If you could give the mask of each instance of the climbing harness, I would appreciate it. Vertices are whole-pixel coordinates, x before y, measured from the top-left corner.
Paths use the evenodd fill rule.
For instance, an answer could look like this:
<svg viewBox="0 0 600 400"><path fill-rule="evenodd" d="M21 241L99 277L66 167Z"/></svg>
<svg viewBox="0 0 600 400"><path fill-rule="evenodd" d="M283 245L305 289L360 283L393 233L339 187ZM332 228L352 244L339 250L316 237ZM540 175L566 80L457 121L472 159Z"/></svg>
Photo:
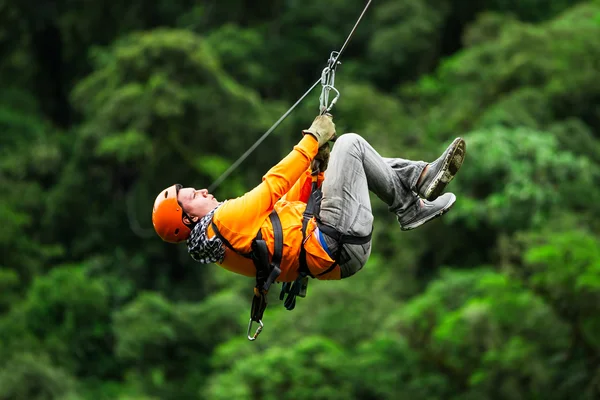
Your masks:
<svg viewBox="0 0 600 400"><path fill-rule="evenodd" d="M274 209L269 216L272 225L274 238L274 252L269 262L269 250L260 230L255 237L251 246L252 250L248 253L239 252L227 239L223 237L214 221L211 221L211 226L215 235L230 249L243 257L251 259L256 269L256 280L247 333L247 338L251 341L255 341L264 326L262 318L267 305L267 297L269 289L281 273L280 265L283 252L283 229L277 213ZM296 297L305 297L309 278L314 278L308 267L304 246L301 246L299 261L298 278L293 282L283 282L279 300L284 300L284 305L287 310L294 310L296 302ZM303 215L302 228L302 244L305 240L307 226L314 216L319 214L320 203L322 196L317 180L320 169L317 165L312 172L312 179L311 192ZM254 322L258 323L257 331L251 336L252 326ZM319 275L322 275L330 271L337 264L337 260L328 270Z"/></svg>
<svg viewBox="0 0 600 400"><path fill-rule="evenodd" d="M280 219L274 209L269 216L273 228L274 240L274 251L271 258L266 242L262 237L260 229L252 243L252 251L248 253L239 252L222 236L213 221L211 226L214 232L231 250L247 258L251 259L256 269L256 282L247 332L247 338L251 341L255 341L264 328L262 318L267 305L267 295L271 286L277 279L281 272L280 266L283 250L283 231ZM321 84L321 93L319 99L319 107L320 115L328 114L340 98L340 92L335 87L335 75L337 66L341 64L339 60L359 24L372 1L369 0L346 39L340 50L331 53L326 66L322 71L321 76L280 118L271 128L260 137L257 141L208 188L209 193L215 190L227 177L236 168L260 145L316 86ZM323 233L335 239L338 243L338 250L335 256L333 265L319 275L330 272L340 261L342 245L346 243L355 244L362 244L370 241L371 235L363 237L351 237L340 233L332 227L322 224L318 217L322 195L317 178L320 171L320 164L316 163L311 172L312 179L311 190L303 216L302 225L302 245L305 241L308 223L315 217L319 228ZM305 297L309 278L315 278L308 267L304 245L300 248L298 276L294 282L283 282L279 298L284 301L284 305L287 310L294 310L297 297ZM253 322L258 324L256 331L252 333ZM335 96L329 101L331 91Z"/></svg>

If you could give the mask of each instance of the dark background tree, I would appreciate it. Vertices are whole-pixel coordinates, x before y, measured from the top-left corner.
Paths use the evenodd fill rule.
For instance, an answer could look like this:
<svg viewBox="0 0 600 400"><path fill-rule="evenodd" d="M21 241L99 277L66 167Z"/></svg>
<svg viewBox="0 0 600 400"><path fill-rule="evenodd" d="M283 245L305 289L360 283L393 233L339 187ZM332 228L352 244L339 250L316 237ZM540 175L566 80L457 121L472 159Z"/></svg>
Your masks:
<svg viewBox="0 0 600 400"><path fill-rule="evenodd" d="M451 188L459 198L450 214L415 231L401 232L394 217L374 198L376 219L373 258L355 278L338 282L312 282L308 294L291 313L283 309L273 293L261 338L253 344L244 339L252 280L192 261L183 247L164 244L153 232L149 214L157 191L175 182L208 188L319 76L331 51L338 50L366 2L353 0L313 2L186 1L81 2L2 0L0 8L0 400L351 399L595 399L600 397L600 136L600 1L551 1L452 2L445 0L377 1L372 4L343 57L335 82L342 95L334 111L338 133L359 132L386 155L432 161L455 135L467 138L467 160ZM265 171L289 151L319 110L317 89L215 192L217 198L236 196L258 183Z"/></svg>

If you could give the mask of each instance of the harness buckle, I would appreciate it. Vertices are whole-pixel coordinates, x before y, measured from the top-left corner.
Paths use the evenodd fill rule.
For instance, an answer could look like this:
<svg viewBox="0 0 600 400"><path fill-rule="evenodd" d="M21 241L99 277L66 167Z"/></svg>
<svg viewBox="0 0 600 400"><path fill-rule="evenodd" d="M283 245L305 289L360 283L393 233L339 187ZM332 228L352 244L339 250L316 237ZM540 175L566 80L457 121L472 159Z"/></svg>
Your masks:
<svg viewBox="0 0 600 400"><path fill-rule="evenodd" d="M254 322L252 318L250 318L247 331L247 336L250 341L252 341L256 340L258 336L261 332L264 326L264 325L261 319L257 320L259 325L256 330L253 336L249 336L252 328L253 321Z"/></svg>
<svg viewBox="0 0 600 400"><path fill-rule="evenodd" d="M308 282L308 276L305 276L300 280L299 285L298 292L297 296L304 298L306 297Z"/></svg>

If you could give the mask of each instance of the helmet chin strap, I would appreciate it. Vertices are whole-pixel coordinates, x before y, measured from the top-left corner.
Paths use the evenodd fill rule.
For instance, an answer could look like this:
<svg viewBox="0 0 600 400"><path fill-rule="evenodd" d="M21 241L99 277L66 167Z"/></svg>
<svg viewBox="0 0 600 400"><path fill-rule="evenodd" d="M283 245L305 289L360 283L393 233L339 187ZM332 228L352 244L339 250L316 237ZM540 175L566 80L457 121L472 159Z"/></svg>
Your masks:
<svg viewBox="0 0 600 400"><path fill-rule="evenodd" d="M188 214L184 211L182 206L182 223L190 229L190 230L193 229L200 219L201 218L197 218L196 221Z"/></svg>
<svg viewBox="0 0 600 400"><path fill-rule="evenodd" d="M196 215L197 220L193 222L193 219L189 214L184 211L183 207L179 202L179 206L182 208L182 221L190 230L194 228L203 217L197 217ZM220 206L223 202L217 202L216 206L204 214L206 215L213 211L216 208ZM187 224L183 218L188 218L186 219L190 222L188 223Z"/></svg>
<svg viewBox="0 0 600 400"><path fill-rule="evenodd" d="M194 227L197 223L197 221L194 222L192 217L187 213L185 211L183 206L179 200L178 197L179 190L183 187L181 184L175 184L176 194L177 203L182 210L182 223L190 229L190 230L194 228ZM188 222L186 224L186 217Z"/></svg>

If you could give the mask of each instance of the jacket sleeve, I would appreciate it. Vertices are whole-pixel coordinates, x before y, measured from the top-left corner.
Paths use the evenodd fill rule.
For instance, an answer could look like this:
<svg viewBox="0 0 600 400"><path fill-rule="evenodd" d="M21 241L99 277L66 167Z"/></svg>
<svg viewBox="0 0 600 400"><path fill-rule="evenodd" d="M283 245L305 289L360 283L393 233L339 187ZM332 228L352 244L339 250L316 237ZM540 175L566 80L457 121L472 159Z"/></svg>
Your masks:
<svg viewBox="0 0 600 400"><path fill-rule="evenodd" d="M253 189L242 196L225 202L219 209L215 215L221 234L228 239L235 248L244 248L248 246L274 207L275 203L282 198L308 169L311 161L318 152L318 143L312 135L305 135L288 155L264 175L261 183Z"/></svg>

